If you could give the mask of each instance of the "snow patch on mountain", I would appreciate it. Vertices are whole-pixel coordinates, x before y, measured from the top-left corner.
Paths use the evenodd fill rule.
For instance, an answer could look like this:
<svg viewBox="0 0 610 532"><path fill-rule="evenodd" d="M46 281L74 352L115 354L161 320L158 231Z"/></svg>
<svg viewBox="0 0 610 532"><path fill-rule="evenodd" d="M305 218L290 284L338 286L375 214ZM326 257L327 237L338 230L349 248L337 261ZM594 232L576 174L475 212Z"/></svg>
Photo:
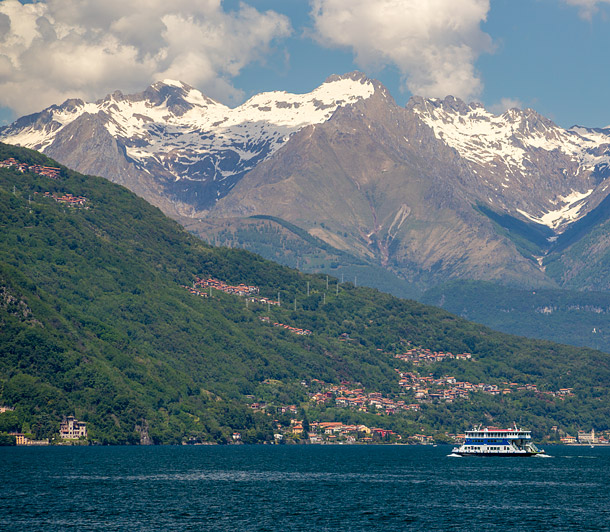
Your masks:
<svg viewBox="0 0 610 532"><path fill-rule="evenodd" d="M479 104L466 104L452 97L444 99L420 99L421 103L413 109L434 132L436 137L455 149L466 159L475 163L484 164L500 159L506 162L512 170L527 172L528 151L533 148L549 151L559 150L577 162L588 166L603 162L610 162L610 154L599 157L592 156L591 152L603 144L610 144L610 132L577 127L567 130L557 126L531 109L524 110L511 109L500 115L494 115Z"/></svg>
<svg viewBox="0 0 610 532"><path fill-rule="evenodd" d="M518 212L528 219L537 223L545 225L553 229L557 229L560 225L566 221L574 222L581 217L581 210L586 204L583 200L590 196L594 189L591 189L584 193L574 191L566 197L559 196L558 201L564 204L558 209L550 211L539 217L533 216L520 209L517 209Z"/></svg>

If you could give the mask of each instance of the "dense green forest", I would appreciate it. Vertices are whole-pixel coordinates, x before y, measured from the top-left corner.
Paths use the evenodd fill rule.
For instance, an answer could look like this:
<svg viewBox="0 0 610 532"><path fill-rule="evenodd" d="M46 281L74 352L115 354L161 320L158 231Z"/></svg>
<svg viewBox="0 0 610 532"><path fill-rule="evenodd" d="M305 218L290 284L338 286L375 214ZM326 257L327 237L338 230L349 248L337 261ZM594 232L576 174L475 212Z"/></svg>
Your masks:
<svg viewBox="0 0 610 532"><path fill-rule="evenodd" d="M606 352L610 352L610 292L591 292L555 289L521 289L480 281L455 281L426 290L418 299L424 303L439 306L462 317L508 333L543 339L547 339L572 345L592 347Z"/></svg>
<svg viewBox="0 0 610 532"><path fill-rule="evenodd" d="M209 246L127 190L100 178L79 175L32 151L0 145L0 161L12 156L23 162L61 167L60 179L0 167L0 405L16 409L0 415L0 434L19 430L43 439L56 433L62 416L73 415L88 423L90 440L102 443L139 443L138 428L147 425L150 436L155 443L228 442L237 430L246 442L272 441L275 416L249 408L252 400L296 404L309 419L348 421L357 419L406 434L465 430L473 422L509 423L516 420L544 435L553 424L567 431L610 428L610 358L604 353L501 334L438 309L318 274L308 275L276 264L248 251ZM401 396L396 369L408 371L414 368L394 356L412 345L439 351L472 352L472 362L445 361L426 369L436 375L448 374L472 382L502 383L508 381L535 383L541 391L573 388L575 396L567 400L524 394L499 397L475 394L467 401L422 404L421 411L382 416L342 409L313 407L302 381L351 382L388 395ZM282 300L282 306L246 303L246 299L214 290L209 298L188 292L197 276L260 287L260 295ZM313 331L310 336L300 336L262 321L259 317ZM86 197L84 208L57 200L67 194Z"/></svg>

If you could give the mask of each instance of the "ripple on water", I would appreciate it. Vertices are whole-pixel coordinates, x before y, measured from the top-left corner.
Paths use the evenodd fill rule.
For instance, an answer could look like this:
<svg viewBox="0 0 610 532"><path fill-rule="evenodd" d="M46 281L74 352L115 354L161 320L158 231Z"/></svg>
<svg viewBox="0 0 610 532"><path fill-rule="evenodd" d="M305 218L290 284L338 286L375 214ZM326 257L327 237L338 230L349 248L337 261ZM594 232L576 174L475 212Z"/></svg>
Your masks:
<svg viewBox="0 0 610 532"><path fill-rule="evenodd" d="M607 529L610 503L606 482L610 472L610 450L584 451L564 447L553 449L553 460L512 459L479 459L447 460L447 448L389 447L244 447L238 448L94 448L78 449L0 450L0 520L3 530L126 530L153 532L165 530L247 531L280 530L311 531L340 530L359 531L446 530L600 530Z"/></svg>

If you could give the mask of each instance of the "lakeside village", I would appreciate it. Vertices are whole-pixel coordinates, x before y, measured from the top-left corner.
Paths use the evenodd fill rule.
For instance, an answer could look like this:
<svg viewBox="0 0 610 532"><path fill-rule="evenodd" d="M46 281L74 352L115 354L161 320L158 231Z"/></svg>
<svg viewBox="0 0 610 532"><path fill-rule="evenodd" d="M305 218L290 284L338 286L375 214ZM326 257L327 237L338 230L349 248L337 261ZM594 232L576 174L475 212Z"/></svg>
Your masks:
<svg viewBox="0 0 610 532"><path fill-rule="evenodd" d="M309 383L302 381L301 385L310 389L308 395L310 403L316 406L343 408L355 411L389 416L397 414L402 411L419 411L422 404L444 401L451 402L457 398L468 400L470 392L495 393L511 393L515 390L524 391L532 391L531 387L520 385L516 383L507 383L509 387L502 389L494 385L480 384L476 385L466 382L460 382L451 377L435 379L431 376L421 377L408 373L414 378L405 380L400 372L396 370L401 376L400 384L405 390L415 389L415 402L411 403L398 399L387 397L378 392L368 392L358 383L343 382L338 385L328 383L315 379ZM296 405L277 405L260 402L252 402L249 406L255 411L277 416L288 416L290 425L277 423L274 437L277 443L297 441L314 444L348 443L386 443L431 444L436 442L432 435L416 434L405 438L391 430L337 422L304 421L304 410ZM606 431L597 437L594 432L579 431L576 437L567 434L559 440L565 444L592 444L601 445L610 444L610 431ZM464 434L454 434L446 432L444 441L460 443L464 441ZM431 386L441 389L447 384L451 385L442 391L434 392L429 391ZM236 432L232 438L238 442L242 436ZM552 427L553 432L557 434L558 428ZM438 353L447 356L453 356L449 353Z"/></svg>
<svg viewBox="0 0 610 532"><path fill-rule="evenodd" d="M505 382L500 385L487 383L474 384L467 381L459 381L449 374L436 379L431 372L422 376L418 370L404 371L395 368L403 396L409 394L413 402L384 396L377 392L366 392L362 386L343 382L339 385L331 384L315 379L310 384L302 381L301 385L307 387L310 402L316 406L347 408L355 411L389 416L402 412L419 412L423 403L451 403L457 400L469 400L471 393L483 393L491 395L506 395L518 392L534 393L538 397L563 399L575 396L572 388L565 388L555 391L538 390L537 385L532 383ZM296 440L312 443L363 443L402 442L402 436L391 430L336 422L305 421L297 416L302 410L295 405L275 405L257 401L254 396L248 396L252 401L249 405L252 410L278 416L289 416L290 425L277 423L274 438L277 443ZM212 289L245 298L247 302L280 306L280 302L259 296L259 287L242 284L231 285L213 278L204 279L197 277L192 287L183 286L191 293L201 297L211 297ZM470 353L437 352L426 348L410 346L407 351L395 355L396 359L420 367L448 360L454 360L468 362L474 360ZM576 437L565 434L560 441L567 444L610 444L610 430L599 436L581 430ZM416 434L405 439L403 443L433 444L432 435ZM282 327L298 335L312 335L311 331L279 323L272 323L276 327ZM447 434L447 441L462 442L464 434ZM337 340L344 342L351 340L347 333L342 333ZM236 444L241 441L241 434L235 432L233 439ZM270 317L259 316L261 322L271 324ZM557 427L552 427L553 431L557 434Z"/></svg>

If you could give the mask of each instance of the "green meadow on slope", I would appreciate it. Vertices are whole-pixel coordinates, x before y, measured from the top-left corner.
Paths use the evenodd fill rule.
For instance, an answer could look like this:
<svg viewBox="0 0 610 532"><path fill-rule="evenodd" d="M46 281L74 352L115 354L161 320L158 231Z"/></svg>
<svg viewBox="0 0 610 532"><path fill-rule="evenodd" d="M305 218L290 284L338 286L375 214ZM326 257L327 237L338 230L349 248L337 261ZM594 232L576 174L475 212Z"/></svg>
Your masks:
<svg viewBox="0 0 610 532"><path fill-rule="evenodd" d="M125 189L100 178L80 175L63 167L58 180L31 173L0 167L0 405L14 407L16 411L0 415L0 432L22 430L43 438L53 434L65 414L87 421L91 439L103 443L139 443L137 427L147 423L152 440L158 443L179 443L187 440L227 442L235 430L249 443L273 440L274 416L252 410L248 404L259 398L275 404L295 404L310 418L362 421L409 435L417 432L460 431L476 421L503 424L518 420L543 434L554 424L572 432L578 428L610 428L610 361L604 353L505 335L468 322L442 310L346 283L341 285L323 275L305 275L245 251L212 247L192 236L158 210ZM398 385L397 368L408 372L412 366L393 357L408 346L421 346L432 350L473 353L473 362L446 361L430 366L428 371L438 376L447 374L475 383L532 382L541 390L574 389L574 397L563 399L524 394L497 397L474 393L468 401L422 403L420 411L384 416L333 408L314 410L301 382L317 379L330 383L349 381L375 391L413 401ZM186 289L199 276L258 286L262 297L281 298L282 307L245 303L245 299L213 290L212 298L194 295ZM12 156L24 163L60 166L37 153L0 144L0 161ZM261 321L261 317L313 331L311 336L300 336ZM85 207L74 207L53 198L69 194L86 197Z"/></svg>

